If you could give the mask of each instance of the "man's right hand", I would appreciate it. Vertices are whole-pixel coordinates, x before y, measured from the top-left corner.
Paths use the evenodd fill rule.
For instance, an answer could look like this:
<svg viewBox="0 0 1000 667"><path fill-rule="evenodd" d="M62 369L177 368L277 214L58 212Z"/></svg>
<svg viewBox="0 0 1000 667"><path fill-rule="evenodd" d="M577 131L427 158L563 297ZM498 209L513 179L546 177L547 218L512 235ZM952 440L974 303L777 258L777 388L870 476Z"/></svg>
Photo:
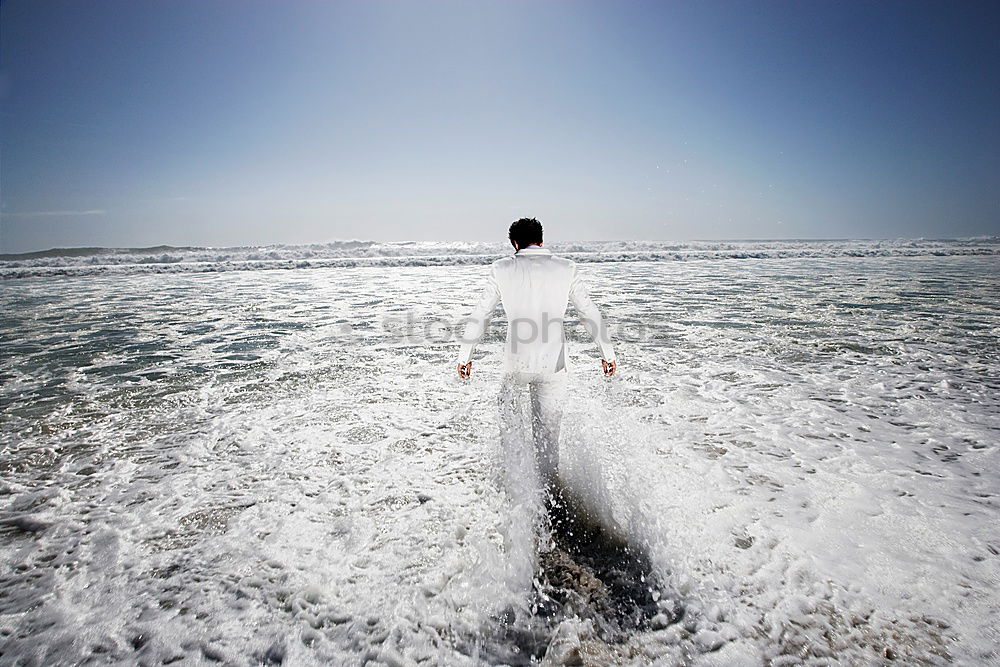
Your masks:
<svg viewBox="0 0 1000 667"><path fill-rule="evenodd" d="M458 373L461 379L469 379L471 375L471 370L472 362L470 361L465 364L458 364Z"/></svg>
<svg viewBox="0 0 1000 667"><path fill-rule="evenodd" d="M614 361L609 362L603 359L602 360L602 367L605 377L611 377L615 374L616 368L616 362Z"/></svg>

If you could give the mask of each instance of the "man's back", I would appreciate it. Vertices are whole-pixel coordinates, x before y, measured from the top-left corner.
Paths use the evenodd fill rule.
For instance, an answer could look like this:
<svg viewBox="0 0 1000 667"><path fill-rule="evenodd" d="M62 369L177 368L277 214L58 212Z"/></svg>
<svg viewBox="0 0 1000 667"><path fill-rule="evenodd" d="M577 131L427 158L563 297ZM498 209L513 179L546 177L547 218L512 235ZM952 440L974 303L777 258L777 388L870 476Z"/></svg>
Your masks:
<svg viewBox="0 0 1000 667"><path fill-rule="evenodd" d="M600 314L588 295L574 261L555 256L547 249L535 246L519 249L514 256L498 260L491 265L486 286L466 325L459 357L459 364L469 363L475 345L482 336L490 318L498 303L502 303L508 320L504 372L554 373L566 367L563 322L569 301L573 303L588 330L600 346L603 358L609 362L614 361L614 351Z"/></svg>

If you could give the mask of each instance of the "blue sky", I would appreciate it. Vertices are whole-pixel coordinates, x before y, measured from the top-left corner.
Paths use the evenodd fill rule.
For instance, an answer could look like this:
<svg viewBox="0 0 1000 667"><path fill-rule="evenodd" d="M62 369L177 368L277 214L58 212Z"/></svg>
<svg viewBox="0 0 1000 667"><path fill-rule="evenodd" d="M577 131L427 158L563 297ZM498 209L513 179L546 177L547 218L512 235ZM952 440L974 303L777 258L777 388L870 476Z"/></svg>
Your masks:
<svg viewBox="0 0 1000 667"><path fill-rule="evenodd" d="M577 1L429 2L79 1L6 0L0 13L0 247L6 253L61 246L230 245L319 242L353 238L383 240L503 239L509 221L525 215L541 219L550 239L860 238L945 237L1000 234L1000 8L997 2L599 2Z"/></svg>

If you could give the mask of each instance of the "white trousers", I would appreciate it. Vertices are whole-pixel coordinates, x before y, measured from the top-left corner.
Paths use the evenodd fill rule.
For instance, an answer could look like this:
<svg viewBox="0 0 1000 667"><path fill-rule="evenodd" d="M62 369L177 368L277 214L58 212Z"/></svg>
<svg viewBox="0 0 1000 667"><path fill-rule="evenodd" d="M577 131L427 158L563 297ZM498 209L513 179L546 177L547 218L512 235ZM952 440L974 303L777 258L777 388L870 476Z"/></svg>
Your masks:
<svg viewBox="0 0 1000 667"><path fill-rule="evenodd" d="M523 489L533 487L550 493L554 491L559 462L559 432L566 392L567 372L564 368L554 373L507 372L503 376L498 397L499 407L499 421L509 487ZM531 475L532 480L523 479L525 475Z"/></svg>

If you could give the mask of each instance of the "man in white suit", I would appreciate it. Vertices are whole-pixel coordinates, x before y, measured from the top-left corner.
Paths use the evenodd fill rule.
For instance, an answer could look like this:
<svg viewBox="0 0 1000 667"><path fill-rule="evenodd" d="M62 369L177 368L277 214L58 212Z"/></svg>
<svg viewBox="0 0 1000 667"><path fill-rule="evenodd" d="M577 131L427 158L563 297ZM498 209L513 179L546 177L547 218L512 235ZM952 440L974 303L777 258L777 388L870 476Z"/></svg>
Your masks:
<svg viewBox="0 0 1000 667"><path fill-rule="evenodd" d="M610 378L616 371L615 353L601 314L589 296L575 262L554 255L543 247L542 225L535 219L522 218L511 225L508 235L516 253L492 263L484 290L468 319L461 340L458 363L459 377L470 379L473 350L484 334L496 306L502 304L508 320L504 364L504 375L499 397L501 410L501 431L508 449L517 426L503 421L514 412L508 409L526 390L530 396L532 433L535 447L534 457L540 479L550 493L554 490L558 465L558 439L567 372L563 321L569 301L573 303L587 331L599 346L603 358L601 362L604 374Z"/></svg>

